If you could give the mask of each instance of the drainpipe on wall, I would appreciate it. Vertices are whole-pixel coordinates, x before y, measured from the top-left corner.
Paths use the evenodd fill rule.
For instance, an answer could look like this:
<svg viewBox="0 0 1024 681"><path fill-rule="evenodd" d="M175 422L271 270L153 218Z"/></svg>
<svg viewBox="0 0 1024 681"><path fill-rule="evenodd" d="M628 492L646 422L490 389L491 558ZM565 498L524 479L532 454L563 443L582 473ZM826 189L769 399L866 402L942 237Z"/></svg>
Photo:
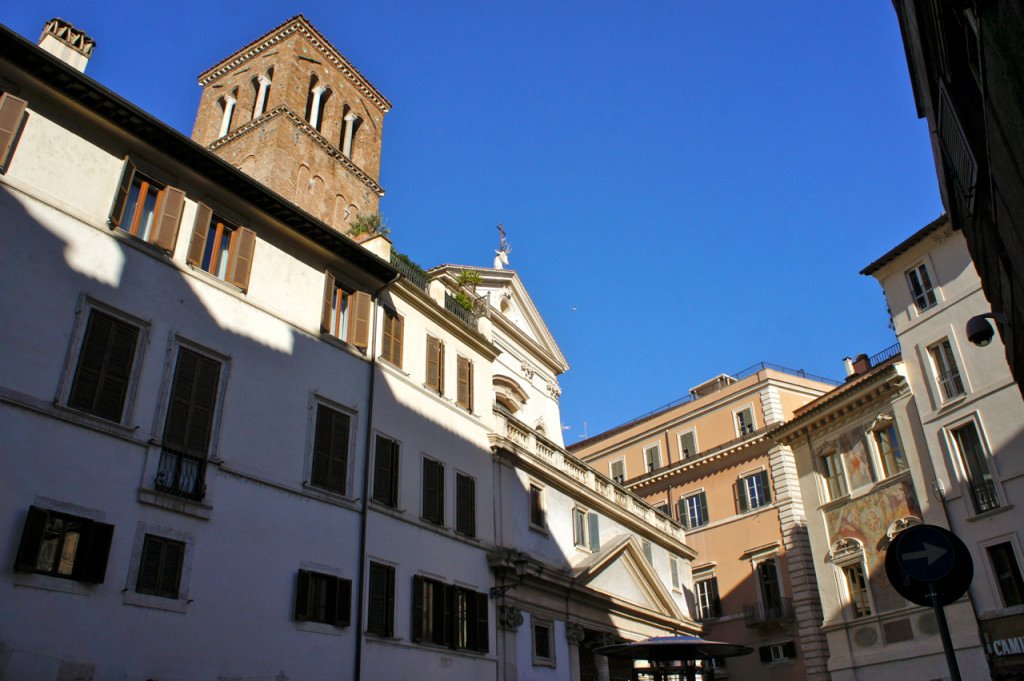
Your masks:
<svg viewBox="0 0 1024 681"><path fill-rule="evenodd" d="M366 543L368 519L368 504L373 438L373 411L375 390L376 366L376 349L377 327L379 316L379 297L401 277L397 272L394 277L372 295L374 306L369 345L368 367L370 371L367 406L367 423L362 496L360 504L361 521L358 547L359 567L357 607L354 619L356 623L356 645L354 659L354 681L361 681L362 644L363 636L362 621L365 596L366 560Z"/></svg>

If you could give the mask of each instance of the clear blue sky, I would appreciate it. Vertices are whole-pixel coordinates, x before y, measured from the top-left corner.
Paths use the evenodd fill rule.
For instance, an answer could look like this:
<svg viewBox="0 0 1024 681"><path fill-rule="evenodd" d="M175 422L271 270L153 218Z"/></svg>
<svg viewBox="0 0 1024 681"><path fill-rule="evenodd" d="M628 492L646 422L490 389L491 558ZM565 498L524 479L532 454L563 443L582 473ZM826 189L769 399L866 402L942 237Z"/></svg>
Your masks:
<svg viewBox="0 0 1024 681"><path fill-rule="evenodd" d="M57 15L85 30L98 42L88 75L188 135L201 93L195 79L202 71L296 13L303 12L395 105L385 119L381 182L387 193L381 204L397 247L426 267L448 262L489 267L496 244L496 223L503 222L512 244L511 266L518 271L573 368L561 378L566 444L618 424L686 394L689 388L720 372L734 372L763 360L840 379L842 356L876 352L894 343L880 286L858 270L942 212L925 123L917 119L895 14L890 2L750 1L598 2L310 2L304 5L259 1L149 3L40 1L3 3L0 21L34 41L46 20Z"/></svg>

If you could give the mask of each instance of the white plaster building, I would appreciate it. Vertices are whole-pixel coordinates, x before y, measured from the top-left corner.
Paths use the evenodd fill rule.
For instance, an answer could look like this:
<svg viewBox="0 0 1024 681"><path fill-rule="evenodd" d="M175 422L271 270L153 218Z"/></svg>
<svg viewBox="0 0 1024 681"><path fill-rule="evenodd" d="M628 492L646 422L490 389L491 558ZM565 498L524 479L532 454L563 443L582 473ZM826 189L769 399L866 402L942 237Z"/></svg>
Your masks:
<svg viewBox="0 0 1024 681"><path fill-rule="evenodd" d="M244 89L221 109L214 126L221 136L201 147L81 74L93 47L86 36L58 19L48 24L45 41L74 56L72 66L0 26L0 279L6 294L0 310L0 549L8 566L0 577L0 679L376 679L391 678L608 679L616 674L588 651L591 643L697 631L684 595L692 554L678 525L570 456L561 448L557 376L568 367L514 270L481 270L483 303L473 316L451 306L460 268L445 266L424 278L395 257L381 235L358 245L344 234L349 200L305 203L337 173L340 187L364 187L360 202L374 206L383 98L301 15L286 22L209 72L205 86L249 60L259 67L250 108ZM281 56L296 48L319 50L334 81L303 114L281 98L296 63ZM285 156L228 163L233 140L284 131L298 141ZM352 83L379 108L362 114L379 132L358 134L355 116L340 100ZM297 169L298 183L275 175L275 192L251 176L266 166ZM327 87L301 73L312 89ZM212 98L199 111L216 111Z"/></svg>
<svg viewBox="0 0 1024 681"><path fill-rule="evenodd" d="M969 318L991 311L961 231L953 231L948 216L942 215L864 269L881 283L901 346L934 476L930 481L932 499L940 503L952 531L971 549L975 572L970 594L984 636L993 676L1002 677L1024 674L1024 651L1014 642L1024 634L1024 587L1020 511L1014 508L1024 497L1024 404L1008 367L999 333L987 347L978 347L967 341L965 329Z"/></svg>

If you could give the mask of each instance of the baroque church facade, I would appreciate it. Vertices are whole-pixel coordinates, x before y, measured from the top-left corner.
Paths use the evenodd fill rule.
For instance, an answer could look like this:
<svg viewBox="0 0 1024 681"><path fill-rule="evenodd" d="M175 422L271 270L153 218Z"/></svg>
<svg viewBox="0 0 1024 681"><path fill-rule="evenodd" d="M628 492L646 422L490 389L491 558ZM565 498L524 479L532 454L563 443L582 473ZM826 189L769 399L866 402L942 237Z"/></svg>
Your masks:
<svg viewBox="0 0 1024 681"><path fill-rule="evenodd" d="M603 644L668 634L696 634L690 565L695 556L681 526L605 475L567 453L561 439L558 378L569 366L501 246L493 267L442 266L425 273L395 254L384 234L347 235L350 223L379 209L382 124L390 102L303 17L297 15L201 74L203 93L191 140L82 74L95 46L87 35L58 19L48 23L38 47L0 26L0 276L7 293L2 309L0 369L0 528L5 564L0 586L0 679L369 679L421 677L578 680L628 678L630 670L592 651Z"/></svg>

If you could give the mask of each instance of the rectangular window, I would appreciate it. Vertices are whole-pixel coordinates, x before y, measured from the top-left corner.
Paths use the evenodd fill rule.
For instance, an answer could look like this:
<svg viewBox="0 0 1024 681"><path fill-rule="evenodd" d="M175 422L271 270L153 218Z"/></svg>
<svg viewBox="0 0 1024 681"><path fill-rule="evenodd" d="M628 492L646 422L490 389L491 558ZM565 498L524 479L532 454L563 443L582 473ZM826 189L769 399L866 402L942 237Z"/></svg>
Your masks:
<svg viewBox="0 0 1024 681"><path fill-rule="evenodd" d="M393 310L387 308L383 308L384 317L383 322L383 330L381 358L398 368L402 368L402 350L404 330L404 319Z"/></svg>
<svg viewBox="0 0 1024 681"><path fill-rule="evenodd" d="M952 430L953 438L959 451L963 467L965 471L973 502L976 513L981 513L999 508L1000 504L996 490L977 426L974 422L970 422L965 425Z"/></svg>
<svg viewBox="0 0 1024 681"><path fill-rule="evenodd" d="M655 445L644 448L644 458L646 467L648 472L652 472L661 467L660 445Z"/></svg>
<svg viewBox="0 0 1024 681"><path fill-rule="evenodd" d="M532 623L533 661L533 665L555 666L554 639L554 629L552 623L548 621L537 620L531 617Z"/></svg>
<svg viewBox="0 0 1024 681"><path fill-rule="evenodd" d="M456 531L468 537L476 537L475 479L457 472L456 477Z"/></svg>
<svg viewBox="0 0 1024 681"><path fill-rule="evenodd" d="M424 458L422 469L422 519L437 525L444 525L444 465L440 462L430 459Z"/></svg>
<svg viewBox="0 0 1024 681"><path fill-rule="evenodd" d="M851 613L854 618L866 617L872 614L868 593L868 585L862 563L857 563L842 567Z"/></svg>
<svg viewBox="0 0 1024 681"><path fill-rule="evenodd" d="M439 394L444 394L444 346L441 340L428 335L426 339L426 386Z"/></svg>
<svg viewBox="0 0 1024 681"><path fill-rule="evenodd" d="M755 429L755 425L752 408L749 407L742 410L735 412L736 430L738 436L744 436L753 433Z"/></svg>
<svg viewBox="0 0 1024 681"><path fill-rule="evenodd" d="M885 477L889 477L906 470L908 466L907 462L900 448L895 426L891 425L873 432L873 438L878 451Z"/></svg>
<svg viewBox="0 0 1024 681"><path fill-rule="evenodd" d="M321 331L364 350L368 347L372 310L372 300L368 293L360 291L351 291L339 284L333 274L328 271L325 275L324 297L322 302Z"/></svg>
<svg viewBox="0 0 1024 681"><path fill-rule="evenodd" d="M543 498L543 489L536 485L530 485L529 491L530 495L530 525L537 528L544 528L545 524L545 512Z"/></svg>
<svg viewBox="0 0 1024 681"><path fill-rule="evenodd" d="M324 311L329 315L324 330L340 340L346 340L348 336L349 314L349 300L351 293L337 283L333 275L327 273L328 281L330 285L325 287Z"/></svg>
<svg viewBox="0 0 1024 681"><path fill-rule="evenodd" d="M841 497L847 494L847 485L841 455L837 450L832 450L822 455L819 459L821 473L827 495L827 500L833 500Z"/></svg>
<svg viewBox="0 0 1024 681"><path fill-rule="evenodd" d="M22 99L6 93L0 93L0 174L6 173L11 158L24 121L27 102Z"/></svg>
<svg viewBox="0 0 1024 681"><path fill-rule="evenodd" d="M695 431L691 430L679 435L679 445L682 459L695 457L698 453Z"/></svg>
<svg viewBox="0 0 1024 681"><path fill-rule="evenodd" d="M421 576L415 576L413 583L413 640L418 642L483 652L488 652L488 595Z"/></svg>
<svg viewBox="0 0 1024 681"><path fill-rule="evenodd" d="M763 621L774 621L780 619L786 614L784 606L777 559L769 558L757 563L755 570L760 598L760 603L763 609L764 615Z"/></svg>
<svg viewBox="0 0 1024 681"><path fill-rule="evenodd" d="M667 518L671 518L671 510L670 505L666 502L655 505L655 510Z"/></svg>
<svg viewBox="0 0 1024 681"><path fill-rule="evenodd" d="M613 481L619 484L623 484L625 480L625 465L624 460L620 459L610 463L610 475Z"/></svg>
<svg viewBox="0 0 1024 681"><path fill-rule="evenodd" d="M374 462L373 500L391 507L397 507L398 503L399 446L397 441L377 434Z"/></svg>
<svg viewBox="0 0 1024 681"><path fill-rule="evenodd" d="M351 419L349 415L318 403L317 408L312 461L311 484L317 487L341 494L345 494L347 490L347 480L349 437Z"/></svg>
<svg viewBox="0 0 1024 681"><path fill-rule="evenodd" d="M940 387L943 400L948 400L960 396L965 392L962 378L955 359L949 339L948 338L928 348L934 367L936 380Z"/></svg>
<svg viewBox="0 0 1024 681"><path fill-rule="evenodd" d="M670 568L671 584L673 589L678 590L681 588L678 560L672 556L670 559Z"/></svg>
<svg viewBox="0 0 1024 681"><path fill-rule="evenodd" d="M457 356L457 397L456 404L470 411L473 409L473 364L469 359L461 356Z"/></svg>
<svg viewBox="0 0 1024 681"><path fill-rule="evenodd" d="M184 207L185 194L181 190L163 185L138 172L133 163L127 159L122 175L118 192L108 220L111 228L118 229L139 239L156 245L168 253L173 252Z"/></svg>
<svg viewBox="0 0 1024 681"><path fill-rule="evenodd" d="M217 215L206 205L199 203L187 258L189 264L204 271L237 287L243 291L247 290L256 241L255 234L252 230L236 226Z"/></svg>
<svg viewBox="0 0 1024 681"><path fill-rule="evenodd" d="M118 423L122 421L141 329L136 326L92 308L89 315L68 400L68 406L104 419Z"/></svg>
<svg viewBox="0 0 1024 681"><path fill-rule="evenodd" d="M1003 606L1008 608L1024 604L1024 584L1014 550L1011 543L1007 542L986 547L986 549L999 590L1002 598Z"/></svg>
<svg viewBox="0 0 1024 681"><path fill-rule="evenodd" d="M786 642L759 647L759 655L762 662L774 662L786 660L795 659L796 653L794 641Z"/></svg>
<svg viewBox="0 0 1024 681"><path fill-rule="evenodd" d="M298 570L294 619L300 621L318 622L339 627L349 626L351 622L351 581L331 575L303 570Z"/></svg>
<svg viewBox="0 0 1024 681"><path fill-rule="evenodd" d="M697 615L697 619L704 620L720 616L721 614L721 606L717 581L715 576L695 581L694 586L696 595Z"/></svg>
<svg viewBox="0 0 1024 681"><path fill-rule="evenodd" d="M113 526L77 516L31 506L24 527L15 563L15 571L37 573L89 583L103 583L113 532Z"/></svg>
<svg viewBox="0 0 1024 681"><path fill-rule="evenodd" d="M168 403L159 467L155 482L155 489L199 501L205 494L204 475L215 415L221 366L219 362L186 348L179 347Z"/></svg>
<svg viewBox="0 0 1024 681"><path fill-rule="evenodd" d="M771 501L771 494L768 479L768 473L765 469L756 473L740 478L736 487L739 512L747 512L768 505Z"/></svg>
<svg viewBox="0 0 1024 681"><path fill-rule="evenodd" d="M923 263L906 272L908 282L915 306L919 313L935 305L937 301L926 265Z"/></svg>
<svg viewBox="0 0 1024 681"><path fill-rule="evenodd" d="M573 519L574 545L577 547L587 547L587 511L579 507L573 508Z"/></svg>
<svg viewBox="0 0 1024 681"><path fill-rule="evenodd" d="M706 493L702 491L695 494L685 497L679 501L679 510L680 522L686 527L690 529L701 527L709 523L708 517Z"/></svg>
<svg viewBox="0 0 1024 681"><path fill-rule="evenodd" d="M642 549L646 559L649 564L653 565L653 548L651 543L647 541L642 541Z"/></svg>
<svg viewBox="0 0 1024 681"><path fill-rule="evenodd" d="M144 541L135 591L140 594L145 594L172 599L178 599L185 549L185 543L146 533Z"/></svg>
<svg viewBox="0 0 1024 681"><path fill-rule="evenodd" d="M366 632L377 636L392 637L394 633L394 605L395 583L395 570L393 566L374 562L370 562L368 580L367 617Z"/></svg>

